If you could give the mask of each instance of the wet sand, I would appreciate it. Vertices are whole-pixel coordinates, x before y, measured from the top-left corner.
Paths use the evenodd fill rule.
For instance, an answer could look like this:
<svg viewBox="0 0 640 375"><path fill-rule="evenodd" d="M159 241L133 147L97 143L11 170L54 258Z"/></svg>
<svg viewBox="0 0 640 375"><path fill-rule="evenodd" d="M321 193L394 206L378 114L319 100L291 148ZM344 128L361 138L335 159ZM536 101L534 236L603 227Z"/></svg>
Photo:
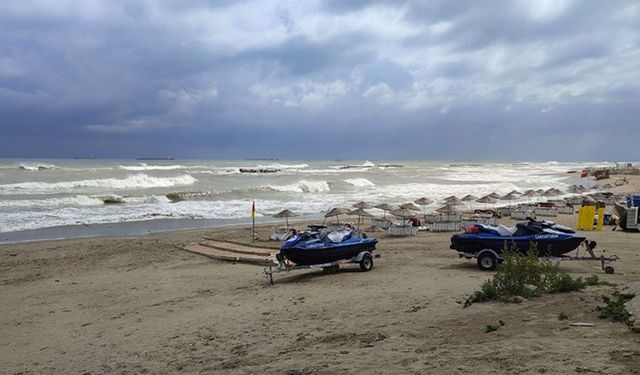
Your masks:
<svg viewBox="0 0 640 375"><path fill-rule="evenodd" d="M227 374L276 373L280 374L399 373L593 373L624 374L640 372L640 335L632 333L624 324L598 319L596 309L602 294L609 294L616 288L598 285L576 293L543 296L519 304L485 303L462 309L462 301L492 274L478 270L474 262L461 259L448 247L451 233L421 233L416 237L396 239L372 232L381 240L376 252L382 255L371 272L363 273L356 268L330 273L306 271L276 276L276 286L268 286L262 276L262 267L220 262L177 249L175 245L196 241L206 234L220 239L250 239L248 228L226 228L214 230L177 231L141 237L119 237L38 242L0 246L0 353L1 373L13 374L74 373L216 373ZM640 279L640 233L614 232L607 226L603 232L586 233L608 252L622 257L613 276L602 273L597 262L565 262L561 267L576 276L597 276L620 285ZM575 217L559 216L555 220L575 227ZM496 332L485 333L485 325L505 322ZM594 322L594 327L569 327L569 322ZM259 236L266 239L274 225L259 228ZM637 178L621 189L638 189ZM570 316L566 322L558 319L560 312Z"/></svg>

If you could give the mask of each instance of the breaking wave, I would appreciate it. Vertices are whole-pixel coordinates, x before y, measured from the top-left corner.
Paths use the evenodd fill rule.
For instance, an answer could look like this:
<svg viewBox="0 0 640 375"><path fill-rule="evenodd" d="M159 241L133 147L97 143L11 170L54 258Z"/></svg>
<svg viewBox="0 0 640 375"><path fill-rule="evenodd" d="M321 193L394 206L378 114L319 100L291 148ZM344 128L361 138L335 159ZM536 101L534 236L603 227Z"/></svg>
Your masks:
<svg viewBox="0 0 640 375"><path fill-rule="evenodd" d="M269 185L263 188L265 189L282 192L296 192L300 193L321 192L327 192L332 189L327 181L314 181L302 180L292 184L276 186Z"/></svg>
<svg viewBox="0 0 640 375"><path fill-rule="evenodd" d="M356 178L354 179L349 179L343 180L347 183L354 186L359 187L363 187L374 186L376 185L372 182L364 178Z"/></svg>
<svg viewBox="0 0 640 375"><path fill-rule="evenodd" d="M120 170L121 169L132 171L137 171L158 170L173 170L180 169L201 168L199 167L188 166L178 165L149 165L142 163L141 165L131 166L119 166Z"/></svg>
<svg viewBox="0 0 640 375"><path fill-rule="evenodd" d="M23 163L18 166L19 169L27 171L39 171L57 168L57 166L53 164L39 163Z"/></svg>
<svg viewBox="0 0 640 375"><path fill-rule="evenodd" d="M122 189L150 188L180 186L189 185L193 184L198 181L193 177L189 175L185 175L173 177L151 177L145 174L135 174L123 179L110 178L106 179L96 179L52 183L38 182L31 182L0 185L0 193L7 194L37 194L63 192L85 188Z"/></svg>

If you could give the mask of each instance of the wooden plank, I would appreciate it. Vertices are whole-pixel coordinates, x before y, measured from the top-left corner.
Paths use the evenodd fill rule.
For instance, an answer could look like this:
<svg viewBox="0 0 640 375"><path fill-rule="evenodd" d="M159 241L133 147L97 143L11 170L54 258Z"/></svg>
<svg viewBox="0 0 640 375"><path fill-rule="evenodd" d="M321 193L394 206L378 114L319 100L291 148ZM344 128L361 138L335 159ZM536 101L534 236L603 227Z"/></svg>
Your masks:
<svg viewBox="0 0 640 375"><path fill-rule="evenodd" d="M279 245L275 244L272 246L267 246L263 244L249 244L237 241L226 240L224 241L212 237L206 236L203 237L204 240L216 242L228 244L233 244L242 246L246 246L254 248L258 248L274 250L279 250Z"/></svg>
<svg viewBox="0 0 640 375"><path fill-rule="evenodd" d="M236 252L241 254L254 255L267 255L265 256L274 255L280 250L277 249L270 249L255 247L244 245L219 241L201 241L200 245L220 250L232 252Z"/></svg>
<svg viewBox="0 0 640 375"><path fill-rule="evenodd" d="M205 256L215 259L220 260L261 265L272 265L277 263L274 256L266 255L261 256L257 255L243 254L231 251L227 251L215 248L204 246L197 244L191 244L183 247L178 245L180 249Z"/></svg>

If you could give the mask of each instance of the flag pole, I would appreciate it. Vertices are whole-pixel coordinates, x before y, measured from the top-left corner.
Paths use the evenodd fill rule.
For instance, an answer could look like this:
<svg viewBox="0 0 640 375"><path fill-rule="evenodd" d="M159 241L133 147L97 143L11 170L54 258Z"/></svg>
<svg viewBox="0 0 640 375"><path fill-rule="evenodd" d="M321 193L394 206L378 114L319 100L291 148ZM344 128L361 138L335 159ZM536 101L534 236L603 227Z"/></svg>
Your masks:
<svg viewBox="0 0 640 375"><path fill-rule="evenodd" d="M252 206L251 216L252 218L252 235L251 242L254 242L255 240L255 201L253 201Z"/></svg>

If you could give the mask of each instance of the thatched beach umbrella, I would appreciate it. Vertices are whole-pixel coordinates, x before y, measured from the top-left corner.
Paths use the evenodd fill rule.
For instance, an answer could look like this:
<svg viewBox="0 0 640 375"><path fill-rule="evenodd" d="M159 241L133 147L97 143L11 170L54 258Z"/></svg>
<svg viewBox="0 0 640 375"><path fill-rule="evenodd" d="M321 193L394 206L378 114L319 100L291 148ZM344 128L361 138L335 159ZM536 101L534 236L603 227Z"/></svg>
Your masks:
<svg viewBox="0 0 640 375"><path fill-rule="evenodd" d="M443 214L448 214L455 213L456 211L456 207L453 205L447 204L437 209L436 211Z"/></svg>
<svg viewBox="0 0 640 375"><path fill-rule="evenodd" d="M392 206L386 203L382 203L382 204L375 205L374 207L380 209L384 211L383 218L386 218L386 213L389 211L393 211L395 208Z"/></svg>
<svg viewBox="0 0 640 375"><path fill-rule="evenodd" d="M485 209L487 206L487 204L494 204L498 201L496 199L489 195L487 195L485 196L480 198L475 201L477 202L486 204L485 205Z"/></svg>
<svg viewBox="0 0 640 375"><path fill-rule="evenodd" d="M517 195L521 195L524 193L517 191L519 190L513 190L508 194Z"/></svg>
<svg viewBox="0 0 640 375"><path fill-rule="evenodd" d="M523 195L524 196L528 198L528 201L530 201L530 198L535 197L537 197L539 195L535 190L530 189L526 191L525 191Z"/></svg>
<svg viewBox="0 0 640 375"><path fill-rule="evenodd" d="M511 201L517 197L514 194L510 193L507 194L499 198L501 200L508 200L509 202L509 208L511 205Z"/></svg>
<svg viewBox="0 0 640 375"><path fill-rule="evenodd" d="M419 208L412 203L405 203L401 205L400 204L400 209L406 209L414 211L420 211L420 208Z"/></svg>
<svg viewBox="0 0 640 375"><path fill-rule="evenodd" d="M288 228L288 218L297 216L299 215L287 209L285 209L273 215L272 216L276 218L285 218L286 225Z"/></svg>
<svg viewBox="0 0 640 375"><path fill-rule="evenodd" d="M425 197L421 197L413 202L421 206L422 206L423 214L426 222L426 217L425 206L429 205L429 204L433 203L433 200L430 199Z"/></svg>
<svg viewBox="0 0 640 375"><path fill-rule="evenodd" d="M361 217L373 217L373 215L364 209L363 208L359 208L357 209L352 211L347 214L353 216L358 216L357 228L358 226L358 229L360 225L360 221Z"/></svg>
<svg viewBox="0 0 640 375"><path fill-rule="evenodd" d="M336 217L338 224L339 222L339 216L342 215L346 214L350 211L349 210L345 208L340 208L336 207L329 210L327 212L324 216L326 222L326 219L332 217Z"/></svg>
<svg viewBox="0 0 640 375"><path fill-rule="evenodd" d="M540 194L544 193L544 189L540 188L536 190L536 193Z"/></svg>
<svg viewBox="0 0 640 375"><path fill-rule="evenodd" d="M399 209L391 211L391 214L398 217L402 217L403 219L403 225L407 224L406 223L406 219L409 218L415 217L415 211L405 208L399 208Z"/></svg>
<svg viewBox="0 0 640 375"><path fill-rule="evenodd" d="M358 209L369 209L373 207L365 201L362 201L357 203L351 206Z"/></svg>
<svg viewBox="0 0 640 375"><path fill-rule="evenodd" d="M470 194L469 194L462 198L462 201L466 201L464 202L470 201L474 201L478 199L478 197Z"/></svg>
<svg viewBox="0 0 640 375"><path fill-rule="evenodd" d="M494 192L491 193L486 196L496 199L499 199L500 197L500 195L498 193Z"/></svg>
<svg viewBox="0 0 640 375"><path fill-rule="evenodd" d="M453 196L446 197L444 200L447 205L457 205L462 204L462 200L457 197L452 195Z"/></svg>

